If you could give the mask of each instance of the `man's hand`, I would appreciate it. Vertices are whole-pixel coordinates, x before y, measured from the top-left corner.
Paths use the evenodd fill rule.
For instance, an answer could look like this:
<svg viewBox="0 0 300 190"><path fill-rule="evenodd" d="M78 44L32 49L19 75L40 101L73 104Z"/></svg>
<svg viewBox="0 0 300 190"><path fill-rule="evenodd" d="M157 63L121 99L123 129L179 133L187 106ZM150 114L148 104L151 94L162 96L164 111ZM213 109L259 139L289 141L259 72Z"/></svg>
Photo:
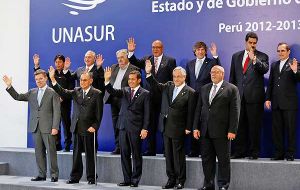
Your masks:
<svg viewBox="0 0 300 190"><path fill-rule="evenodd" d="M298 63L296 59L294 57L292 63L293 64L289 63L290 67L293 71L295 74L297 71L297 67Z"/></svg>
<svg viewBox="0 0 300 190"><path fill-rule="evenodd" d="M55 75L55 70L51 65L48 71L49 75L49 76L53 84L54 83L56 82Z"/></svg>
<svg viewBox="0 0 300 190"><path fill-rule="evenodd" d="M236 134L232 133L228 133L227 138L228 136L228 140L234 140L236 136Z"/></svg>
<svg viewBox="0 0 300 190"><path fill-rule="evenodd" d="M209 49L213 57L214 56L218 56L217 51L217 47L215 43L213 43L215 42L211 43L211 47Z"/></svg>
<svg viewBox="0 0 300 190"><path fill-rule="evenodd" d="M111 74L112 72L110 67L106 67L104 70L104 74L105 82L109 82L111 77Z"/></svg>
<svg viewBox="0 0 300 190"><path fill-rule="evenodd" d="M269 110L271 109L271 101L266 101L265 103L265 107Z"/></svg>
<svg viewBox="0 0 300 190"><path fill-rule="evenodd" d="M134 38L133 39L132 37L127 40L128 51L130 52L134 52L136 47L135 41Z"/></svg>
<svg viewBox="0 0 300 190"><path fill-rule="evenodd" d="M148 131L144 129L142 129L140 135L141 139L145 139L147 137Z"/></svg>
<svg viewBox="0 0 300 190"><path fill-rule="evenodd" d="M12 77L7 77L9 76L5 75L3 76L3 80L7 86L7 88L10 88L12 84Z"/></svg>
<svg viewBox="0 0 300 190"><path fill-rule="evenodd" d="M53 128L51 131L51 135L53 135L53 136L58 134L58 130Z"/></svg>
<svg viewBox="0 0 300 190"><path fill-rule="evenodd" d="M87 131L91 133L94 133L96 131L93 127L89 127Z"/></svg>
<svg viewBox="0 0 300 190"><path fill-rule="evenodd" d="M145 70L146 74L150 74L152 69L152 65L150 60L146 60L145 63Z"/></svg>
<svg viewBox="0 0 300 190"><path fill-rule="evenodd" d="M198 140L200 137L200 131L198 130L194 130L193 133L194 138Z"/></svg>
<svg viewBox="0 0 300 190"><path fill-rule="evenodd" d="M39 63L39 59L40 59L38 54L34 54L33 57L34 67L37 68L41 65Z"/></svg>
<svg viewBox="0 0 300 190"><path fill-rule="evenodd" d="M99 53L96 57L96 64L97 68L100 68L103 64L104 60L102 55L100 54Z"/></svg>
<svg viewBox="0 0 300 190"><path fill-rule="evenodd" d="M64 70L68 70L70 68L71 62L70 58L68 57L66 57L64 65Z"/></svg>

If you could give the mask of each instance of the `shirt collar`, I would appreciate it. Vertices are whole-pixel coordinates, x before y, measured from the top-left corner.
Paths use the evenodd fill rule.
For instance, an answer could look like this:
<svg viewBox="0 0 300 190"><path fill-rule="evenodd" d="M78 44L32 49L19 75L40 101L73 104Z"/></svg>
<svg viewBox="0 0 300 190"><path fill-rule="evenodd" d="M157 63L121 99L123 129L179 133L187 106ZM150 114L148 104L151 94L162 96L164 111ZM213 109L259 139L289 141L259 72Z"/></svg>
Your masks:
<svg viewBox="0 0 300 190"><path fill-rule="evenodd" d="M38 89L42 89L44 92L48 86L47 84L43 87Z"/></svg>
<svg viewBox="0 0 300 190"><path fill-rule="evenodd" d="M223 80L218 83L217 84L213 83L213 85L217 85L217 88L220 88L224 80Z"/></svg>
<svg viewBox="0 0 300 190"><path fill-rule="evenodd" d="M82 90L86 93L84 94L88 94L88 93L91 88L91 85L87 90Z"/></svg>
<svg viewBox="0 0 300 190"><path fill-rule="evenodd" d="M206 58L206 56L205 56L201 59L197 58L196 61L197 62L201 61L201 63L204 63L204 61Z"/></svg>
<svg viewBox="0 0 300 190"><path fill-rule="evenodd" d="M139 88L140 86L139 84L138 86L130 90L134 90L135 93Z"/></svg>
<svg viewBox="0 0 300 190"><path fill-rule="evenodd" d="M88 68L88 71L92 71L91 70L94 66L94 64L92 64L92 65L88 67L87 65L86 68Z"/></svg>

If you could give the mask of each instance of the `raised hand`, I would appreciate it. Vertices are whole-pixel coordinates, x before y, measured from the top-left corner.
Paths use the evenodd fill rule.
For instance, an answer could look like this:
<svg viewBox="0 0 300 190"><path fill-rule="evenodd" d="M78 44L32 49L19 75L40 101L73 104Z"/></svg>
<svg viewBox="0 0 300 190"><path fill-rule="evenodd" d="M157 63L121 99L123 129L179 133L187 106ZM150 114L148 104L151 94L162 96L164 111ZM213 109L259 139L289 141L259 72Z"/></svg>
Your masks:
<svg viewBox="0 0 300 190"><path fill-rule="evenodd" d="M40 59L38 54L34 54L33 57L34 67L37 68L40 66L39 63L39 59Z"/></svg>
<svg viewBox="0 0 300 190"><path fill-rule="evenodd" d="M214 56L218 56L217 53L217 47L215 43L213 43L215 42L211 43L211 47L209 49L213 57Z"/></svg>
<svg viewBox="0 0 300 190"><path fill-rule="evenodd" d="M70 58L68 57L66 57L64 66L64 70L68 70L70 68L71 62Z"/></svg>
<svg viewBox="0 0 300 190"><path fill-rule="evenodd" d="M135 41L134 38L133 39L132 37L127 40L128 51L130 52L134 52L136 47Z"/></svg>
<svg viewBox="0 0 300 190"><path fill-rule="evenodd" d="M51 65L48 71L49 75L49 76L52 82L56 82L55 75L55 70Z"/></svg>
<svg viewBox="0 0 300 190"><path fill-rule="evenodd" d="M298 63L297 60L294 58L291 65L291 63L289 63L291 69L295 72L297 72L297 69L298 65L297 67Z"/></svg>
<svg viewBox="0 0 300 190"><path fill-rule="evenodd" d="M96 64L97 68L100 68L103 64L104 60L102 55L100 54L99 53L96 57Z"/></svg>
<svg viewBox="0 0 300 190"><path fill-rule="evenodd" d="M111 77L111 68L110 67L106 67L104 70L104 74L105 82L109 82Z"/></svg>
<svg viewBox="0 0 300 190"><path fill-rule="evenodd" d="M12 82L12 77L9 77L6 75L3 76L3 80L9 89L10 86L11 88Z"/></svg>
<svg viewBox="0 0 300 190"><path fill-rule="evenodd" d="M146 60L145 63L145 72L148 74L150 74L152 69L152 65L150 60Z"/></svg>

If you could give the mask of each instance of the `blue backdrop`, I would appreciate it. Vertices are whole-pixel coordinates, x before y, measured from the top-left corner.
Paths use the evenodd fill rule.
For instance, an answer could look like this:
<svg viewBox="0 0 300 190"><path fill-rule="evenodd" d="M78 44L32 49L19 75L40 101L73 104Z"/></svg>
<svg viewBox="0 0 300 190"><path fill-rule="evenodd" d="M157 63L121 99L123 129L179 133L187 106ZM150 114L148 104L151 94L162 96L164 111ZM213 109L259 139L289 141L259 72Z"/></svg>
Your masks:
<svg viewBox="0 0 300 190"><path fill-rule="evenodd" d="M225 78L228 80L231 57L234 52L244 49L244 37L247 32L254 31L259 35L258 49L268 54L270 58L270 64L277 60L276 49L279 42L284 41L291 44L292 56L300 60L300 40L299 36L300 28L300 17L299 12L300 0L273 0L269 1L257 0L175 0L171 1L161 0L156 1L146 0L133 0L127 1L118 0L30 0L30 63L29 88L34 87L32 55L37 52L40 56L41 67L45 69L54 64L53 59L56 54L60 53L71 58L71 67L74 71L77 67L84 65L83 57L87 50L92 50L103 55L105 60L104 67L117 62L115 53L118 49L127 48L126 40L130 37L135 37L137 45L135 54L139 57L151 53L151 42L156 39L164 41L165 53L176 58L178 65L185 66L188 60L193 59L192 46L197 41L203 41L209 44L214 41L217 45L220 58L225 70ZM114 147L112 126L110 112L110 107L106 105L100 130L98 136L100 150L111 151ZM271 112L265 111L264 122L261 136L262 140L261 147L263 157L270 157L273 150L271 135ZM28 148L33 146L32 136L28 133ZM297 157L300 157L300 152L298 148ZM265 74L266 83L269 74ZM297 137L299 132L297 129Z"/></svg>

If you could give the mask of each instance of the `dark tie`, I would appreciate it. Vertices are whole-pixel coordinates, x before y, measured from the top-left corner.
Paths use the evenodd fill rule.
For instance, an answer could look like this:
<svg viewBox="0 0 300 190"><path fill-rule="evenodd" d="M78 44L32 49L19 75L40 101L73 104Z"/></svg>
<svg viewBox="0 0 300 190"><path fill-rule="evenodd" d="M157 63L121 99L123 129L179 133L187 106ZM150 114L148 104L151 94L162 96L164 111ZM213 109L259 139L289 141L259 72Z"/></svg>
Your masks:
<svg viewBox="0 0 300 190"><path fill-rule="evenodd" d="M134 89L131 89L131 96L130 94L131 100L132 100L134 96Z"/></svg>
<svg viewBox="0 0 300 190"><path fill-rule="evenodd" d="M83 90L83 100L85 98L86 94L85 90L84 92Z"/></svg>
<svg viewBox="0 0 300 190"><path fill-rule="evenodd" d="M248 54L244 64L243 70L243 74L245 74L247 70L250 59L249 55Z"/></svg>

